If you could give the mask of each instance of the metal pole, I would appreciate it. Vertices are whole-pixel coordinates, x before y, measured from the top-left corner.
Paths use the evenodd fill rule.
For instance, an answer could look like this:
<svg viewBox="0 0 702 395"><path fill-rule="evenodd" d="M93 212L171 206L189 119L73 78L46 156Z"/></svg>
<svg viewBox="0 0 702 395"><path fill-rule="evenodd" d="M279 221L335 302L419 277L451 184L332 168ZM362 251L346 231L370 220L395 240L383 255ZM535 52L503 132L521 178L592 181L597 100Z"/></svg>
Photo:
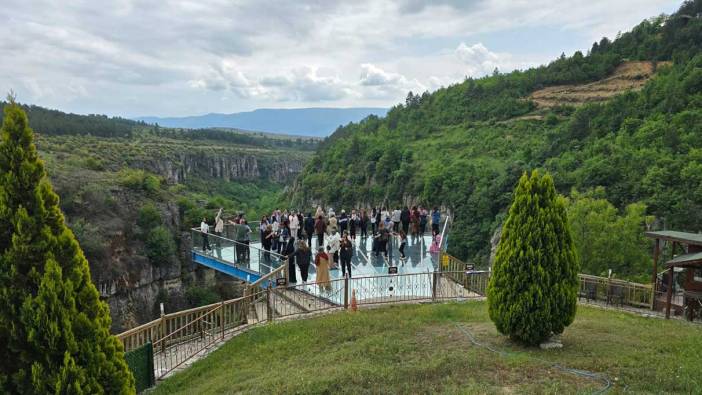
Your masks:
<svg viewBox="0 0 702 395"><path fill-rule="evenodd" d="M348 309L349 305L349 280L348 276L345 276L344 279L344 308L347 309Z"/></svg>

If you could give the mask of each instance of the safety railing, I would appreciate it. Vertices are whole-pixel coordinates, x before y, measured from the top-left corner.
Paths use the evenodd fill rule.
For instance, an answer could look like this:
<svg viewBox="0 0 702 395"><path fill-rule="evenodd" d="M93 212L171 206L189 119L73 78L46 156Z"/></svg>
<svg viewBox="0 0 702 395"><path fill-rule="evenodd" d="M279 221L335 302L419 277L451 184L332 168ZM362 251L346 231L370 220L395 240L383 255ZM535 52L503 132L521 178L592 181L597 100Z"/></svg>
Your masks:
<svg viewBox="0 0 702 395"><path fill-rule="evenodd" d="M181 325L161 338L154 342L154 366L156 378L162 378L181 365L216 342L224 339L227 331L249 323L248 318L249 305L247 299L243 297L207 306L207 309L199 309L198 313L194 315L192 311L177 317Z"/></svg>
<svg viewBox="0 0 702 395"><path fill-rule="evenodd" d="M284 256L274 251L263 249L246 242L237 241L211 233L206 234L201 232L199 228L191 228L192 247L194 251L215 258L224 263L229 265L243 267L261 274L268 274L283 264Z"/></svg>
<svg viewBox="0 0 702 395"><path fill-rule="evenodd" d="M594 301L603 302L607 304L622 306L628 306L642 308L651 308L654 301L653 299L654 293L650 284L641 284L620 280L583 274L579 274L579 279L580 284L579 293L579 297L588 301Z"/></svg>

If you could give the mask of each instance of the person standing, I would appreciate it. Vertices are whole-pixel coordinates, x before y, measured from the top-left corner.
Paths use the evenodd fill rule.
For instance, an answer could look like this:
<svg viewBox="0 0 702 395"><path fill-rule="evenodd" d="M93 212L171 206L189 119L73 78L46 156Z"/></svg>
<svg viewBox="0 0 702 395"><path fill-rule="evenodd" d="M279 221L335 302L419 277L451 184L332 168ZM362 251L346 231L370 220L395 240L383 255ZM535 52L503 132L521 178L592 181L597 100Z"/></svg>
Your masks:
<svg viewBox="0 0 702 395"><path fill-rule="evenodd" d="M252 231L246 219L242 219L242 225L244 228L244 241L243 252L244 260L249 263L250 257L250 249L251 235Z"/></svg>
<svg viewBox="0 0 702 395"><path fill-rule="evenodd" d="M268 263L270 260L270 252L272 244L272 237L274 236L272 230L272 225L268 224L262 234L261 240L264 251L264 260Z"/></svg>
<svg viewBox="0 0 702 395"><path fill-rule="evenodd" d="M405 252L404 252L407 245L407 237L406 233L402 230L401 230L398 237L399 237L399 242L400 246L399 247L399 251L401 255L400 258L401 260L405 260L406 258Z"/></svg>
<svg viewBox="0 0 702 395"><path fill-rule="evenodd" d="M354 209L349 220L349 234L352 240L355 240L356 236L357 229L359 226L359 221L358 216L355 209Z"/></svg>
<svg viewBox="0 0 702 395"><path fill-rule="evenodd" d="M410 224L411 228L410 228L413 240L413 242L418 239L419 233L419 226L420 216L419 209L415 206L414 205L410 213Z"/></svg>
<svg viewBox="0 0 702 395"><path fill-rule="evenodd" d="M301 211L296 213L298 214L297 215L299 227L296 236L297 240L303 240L303 231L304 221L304 217Z"/></svg>
<svg viewBox="0 0 702 395"><path fill-rule="evenodd" d="M437 253L440 251L441 245L441 237L439 233L438 229L436 230L432 230L432 242L430 246L429 252L433 254Z"/></svg>
<svg viewBox="0 0 702 395"><path fill-rule="evenodd" d="M316 273L316 282L322 291L331 292L332 288L330 281L329 266L329 255L325 251L324 247L320 245L315 259Z"/></svg>
<svg viewBox="0 0 702 395"><path fill-rule="evenodd" d="M340 233L342 234L347 231L349 224L349 220L348 216L345 211L345 210L342 209L341 214L339 219L339 223Z"/></svg>
<svg viewBox="0 0 702 395"><path fill-rule="evenodd" d="M406 205L402 210L400 216L401 225L403 230L405 234L409 234L409 228L411 217L411 213L408 207ZM400 230L396 230L397 233Z"/></svg>
<svg viewBox="0 0 702 395"><path fill-rule="evenodd" d="M391 218L393 223L393 230L394 232L398 232L400 228L402 212L400 209L395 209L392 214Z"/></svg>
<svg viewBox="0 0 702 395"><path fill-rule="evenodd" d="M208 237L209 230L209 226L207 223L207 219L203 217L202 223L201 221L200 229L202 237L202 243L203 241L202 248L203 252L207 253L207 250L211 250Z"/></svg>
<svg viewBox="0 0 702 395"><path fill-rule="evenodd" d="M309 248L311 248L313 235L315 234L315 221L311 214L312 213L308 213L306 218L305 218L303 223L304 233L307 239L307 244Z"/></svg>
<svg viewBox="0 0 702 395"><path fill-rule="evenodd" d="M215 248L218 259L222 259L221 238L223 234L224 228L224 222L222 216L223 208L220 208L216 216L215 221L215 226L214 230L215 236Z"/></svg>
<svg viewBox="0 0 702 395"><path fill-rule="evenodd" d="M283 253L288 265L288 284L296 284L296 277L295 254L295 237L289 237L284 248Z"/></svg>
<svg viewBox="0 0 702 395"><path fill-rule="evenodd" d="M346 278L347 272L349 279L351 276L351 261L353 253L353 245L350 239L349 240L349 235L345 233L341 240L340 245L340 256L342 271L342 276Z"/></svg>
<svg viewBox="0 0 702 395"><path fill-rule="evenodd" d="M419 224L420 228L420 235L422 235L423 236L426 231L426 227L428 220L428 213L425 207L420 207L420 220Z"/></svg>
<svg viewBox="0 0 702 395"><path fill-rule="evenodd" d="M384 223L380 223L377 236L375 236L377 241L377 246L375 254L376 258L382 252L386 258L388 256L387 247L389 236L389 231L387 227L386 227Z"/></svg>
<svg viewBox="0 0 702 395"><path fill-rule="evenodd" d="M306 283L308 279L309 268L311 261L311 253L310 249L303 239L298 242L298 248L295 254L295 260L300 270L301 278L303 283Z"/></svg>
<svg viewBox="0 0 702 395"><path fill-rule="evenodd" d="M315 223L315 230L317 235L318 241L318 247L323 247L324 245L324 237L326 225L323 216L319 215Z"/></svg>
<svg viewBox="0 0 702 395"><path fill-rule="evenodd" d="M264 237L264 233L269 225L267 216L264 215L261 219L259 226L260 238L261 241L263 241Z"/></svg>
<svg viewBox="0 0 702 395"><path fill-rule="evenodd" d="M331 229L331 234L329 237L328 243L331 261L331 269L338 269L339 258L340 242L340 237L335 227Z"/></svg>
<svg viewBox="0 0 702 395"><path fill-rule="evenodd" d="M437 233L440 232L440 222L441 216L440 212L437 207L434 207L431 214L431 222L432 231Z"/></svg>
<svg viewBox="0 0 702 395"><path fill-rule="evenodd" d="M373 207L370 219L372 236L376 234L377 226L379 224L380 220L379 221L380 215L381 217L380 211L377 207Z"/></svg>
<svg viewBox="0 0 702 395"><path fill-rule="evenodd" d="M296 213L294 212L289 215L290 230L291 236L297 238L300 226L301 225L298 217Z"/></svg>
<svg viewBox="0 0 702 395"><path fill-rule="evenodd" d="M279 252L278 239L279 241L279 223L276 219L275 215L271 217L273 218L271 223L272 231L271 241L272 247L271 246L272 251Z"/></svg>
<svg viewBox="0 0 702 395"><path fill-rule="evenodd" d="M327 222L327 233L330 234L332 229L338 229L338 222L336 217L334 213L332 212L329 216Z"/></svg>

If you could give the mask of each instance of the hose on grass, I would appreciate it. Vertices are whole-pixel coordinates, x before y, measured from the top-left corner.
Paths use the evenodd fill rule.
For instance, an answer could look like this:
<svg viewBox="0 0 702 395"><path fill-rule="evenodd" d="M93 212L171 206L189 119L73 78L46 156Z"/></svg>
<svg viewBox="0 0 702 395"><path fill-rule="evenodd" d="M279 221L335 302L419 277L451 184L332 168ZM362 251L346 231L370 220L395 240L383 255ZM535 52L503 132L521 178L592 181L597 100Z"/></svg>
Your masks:
<svg viewBox="0 0 702 395"><path fill-rule="evenodd" d="M528 356L528 358L535 360L550 366L555 369L581 377L597 381L603 384L603 387L594 393L596 394L603 394L609 391L612 386L611 380L604 374L583 370L571 368L536 357ZM455 322L452 322L460 331L464 333L471 343L476 346L486 349L501 356L506 357L517 354L494 348L490 345L479 342L473 334L466 328Z"/></svg>

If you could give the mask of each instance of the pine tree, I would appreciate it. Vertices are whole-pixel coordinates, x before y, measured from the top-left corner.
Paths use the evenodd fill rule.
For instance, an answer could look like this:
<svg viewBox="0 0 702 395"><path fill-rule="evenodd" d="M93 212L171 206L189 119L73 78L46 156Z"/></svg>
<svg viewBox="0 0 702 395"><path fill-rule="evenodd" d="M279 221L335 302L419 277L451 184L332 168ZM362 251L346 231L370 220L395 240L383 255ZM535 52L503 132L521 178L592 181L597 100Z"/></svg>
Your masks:
<svg viewBox="0 0 702 395"><path fill-rule="evenodd" d="M134 393L134 380L124 360L123 348L119 340L108 333L111 322L107 305L99 299L99 295L91 280L88 264L73 234L66 225L58 204L59 200L47 179L43 164L33 143L33 131L29 128L26 113L10 98L4 109L3 125L0 131L0 349L4 351L0 364L0 393L45 394L49 393L124 394Z"/></svg>
<svg viewBox="0 0 702 395"><path fill-rule="evenodd" d="M540 176L536 170L529 176L525 173L521 178L515 191L513 203L503 229L487 291L489 314L499 332L508 335L514 340L530 345L536 345L555 334L560 334L574 319L576 310L579 266L570 230L563 198L557 195L551 175Z"/></svg>

